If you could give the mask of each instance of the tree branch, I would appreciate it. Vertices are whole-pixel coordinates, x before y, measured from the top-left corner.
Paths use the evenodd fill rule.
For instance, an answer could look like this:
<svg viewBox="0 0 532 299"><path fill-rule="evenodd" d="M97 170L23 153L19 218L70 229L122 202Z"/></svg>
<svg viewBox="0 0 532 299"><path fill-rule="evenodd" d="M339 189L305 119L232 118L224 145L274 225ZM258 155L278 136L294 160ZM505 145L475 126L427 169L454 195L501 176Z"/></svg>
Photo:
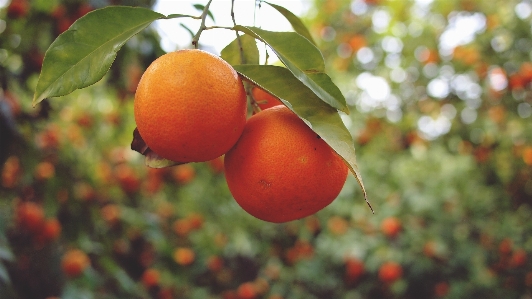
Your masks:
<svg viewBox="0 0 532 299"><path fill-rule="evenodd" d="M207 27L205 26L205 22L208 14L210 3L211 5L212 0L209 0L204 9L201 15L201 19L202 21L199 29L195 36L193 37L192 41L192 45L197 49L198 47L199 39L201 35L201 34Z"/></svg>

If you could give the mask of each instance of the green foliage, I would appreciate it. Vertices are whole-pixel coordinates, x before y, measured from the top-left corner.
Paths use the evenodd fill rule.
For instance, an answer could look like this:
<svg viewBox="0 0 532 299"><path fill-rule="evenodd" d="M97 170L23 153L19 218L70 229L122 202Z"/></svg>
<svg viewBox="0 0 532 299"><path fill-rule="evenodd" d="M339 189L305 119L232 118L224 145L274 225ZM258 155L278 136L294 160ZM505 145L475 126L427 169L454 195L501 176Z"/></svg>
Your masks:
<svg viewBox="0 0 532 299"><path fill-rule="evenodd" d="M341 111L348 113L347 107L345 103L345 99L336 86L324 72L324 63L323 58L319 50L315 47L306 39L294 32L272 32L253 27L235 26L236 30L242 31L264 42L274 51L277 56L299 81L314 92L318 97L331 106Z"/></svg>
<svg viewBox="0 0 532 299"><path fill-rule="evenodd" d="M224 48L221 52L221 57L231 65L250 64L258 65L260 57L259 52L255 38L252 37L246 34L245 34L237 38ZM241 52L240 47L243 47Z"/></svg>
<svg viewBox="0 0 532 299"><path fill-rule="evenodd" d="M279 12L289 21L295 32L308 39L311 43L315 45L315 42L309 31L305 25L300 19L300 18L295 15L291 12L285 8L279 5L273 4L268 2L264 2L266 3L277 10Z"/></svg>
<svg viewBox="0 0 532 299"><path fill-rule="evenodd" d="M62 96L68 94L77 89L85 88L102 79L113 62L118 51L128 40L155 20L165 18L165 16L147 9L122 6L111 6L90 12L78 20L52 43L46 53L34 96L33 104L37 104L47 97ZM332 107L348 113L344 97L338 88L324 71L324 61L320 52L310 40L295 32L272 32L253 27L236 25L231 29L247 33L246 37L238 38L224 49L224 56L235 62L235 57L240 57L240 63L258 61L258 50L254 41L248 37L252 37L266 43L275 53L297 80L303 83L295 86L304 93L308 87L320 99ZM364 188L360 174L357 169L352 142L346 142L346 138L351 138L347 133L339 141L336 134L323 137L336 150L341 143L342 150L337 152L348 162L361 187ZM162 158L146 147L139 134L134 134L133 148L146 156L146 164L152 167L161 168L175 165L176 163ZM195 9L202 9L202 23L198 32L193 38L192 44L196 45L204 28L206 15L214 19L209 9L210 2L205 6L196 4ZM296 16L276 6L272 5L289 20L296 30L308 36L308 31L302 31L303 24ZM346 129L341 120L329 124L329 127L339 126L336 130ZM320 119L322 114L315 112L313 118L325 124L329 119ZM189 17L181 14L173 14L166 18ZM321 130L322 134L328 133Z"/></svg>
<svg viewBox="0 0 532 299"><path fill-rule="evenodd" d="M102 79L109 69L121 47L133 36L157 19L163 18L164 16L145 8L121 7L109 7L94 11L79 19L64 33L57 38L45 54L41 74L37 85L33 103L36 104L49 97L66 95L77 89L83 88L91 85Z"/></svg>

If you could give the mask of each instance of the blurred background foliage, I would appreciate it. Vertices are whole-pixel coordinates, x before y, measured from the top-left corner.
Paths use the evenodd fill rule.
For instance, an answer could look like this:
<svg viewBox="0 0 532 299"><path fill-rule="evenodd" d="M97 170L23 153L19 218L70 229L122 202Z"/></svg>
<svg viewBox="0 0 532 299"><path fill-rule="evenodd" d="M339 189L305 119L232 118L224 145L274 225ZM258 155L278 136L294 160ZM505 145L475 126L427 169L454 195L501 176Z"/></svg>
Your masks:
<svg viewBox="0 0 532 299"><path fill-rule="evenodd" d="M152 7L154 1L128 0L12 0L0 11L0 175L0 298L269 298L532 298L532 121L532 33L532 1L431 0L405 1L381 0L315 0L304 18L327 61L328 72L344 93L353 113L342 117L352 133L364 182L376 214L371 214L352 175L338 198L327 208L310 217L280 225L262 222L244 213L230 196L223 175L223 159L156 170L144 167L143 157L129 148L134 127L132 102L136 85L145 67L163 53L156 30L146 29L123 47L108 75L101 82L67 96L46 101L32 109L31 100L45 50L75 19L96 8L116 4Z"/></svg>

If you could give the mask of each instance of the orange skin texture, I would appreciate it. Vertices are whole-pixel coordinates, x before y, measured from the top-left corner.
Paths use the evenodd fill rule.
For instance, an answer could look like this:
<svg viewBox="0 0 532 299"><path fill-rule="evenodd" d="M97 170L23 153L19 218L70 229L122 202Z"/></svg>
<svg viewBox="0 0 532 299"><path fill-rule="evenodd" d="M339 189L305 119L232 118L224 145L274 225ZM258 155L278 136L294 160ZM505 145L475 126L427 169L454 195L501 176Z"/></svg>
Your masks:
<svg viewBox="0 0 532 299"><path fill-rule="evenodd" d="M140 134L147 145L156 153L164 158L180 163L209 161L220 156L226 152L235 144L242 132L246 121L247 105L245 92L241 79L233 68L226 62L220 58L202 50L180 50L180 51L168 53L155 60L142 75L135 94L134 107L135 120Z"/></svg>
<svg viewBox="0 0 532 299"><path fill-rule="evenodd" d="M337 197L346 180L348 169L341 157L334 152L329 145L314 132L295 114L284 106L277 106L260 112L249 119L239 141L225 156L225 173L228 186L238 204L246 211L255 217L268 222L280 223L298 219L314 214L328 205Z"/></svg>
<svg viewBox="0 0 532 299"><path fill-rule="evenodd" d="M279 99L262 89L258 87L253 87L252 92L253 97L256 101L259 107L263 110L279 105L283 105L283 104Z"/></svg>

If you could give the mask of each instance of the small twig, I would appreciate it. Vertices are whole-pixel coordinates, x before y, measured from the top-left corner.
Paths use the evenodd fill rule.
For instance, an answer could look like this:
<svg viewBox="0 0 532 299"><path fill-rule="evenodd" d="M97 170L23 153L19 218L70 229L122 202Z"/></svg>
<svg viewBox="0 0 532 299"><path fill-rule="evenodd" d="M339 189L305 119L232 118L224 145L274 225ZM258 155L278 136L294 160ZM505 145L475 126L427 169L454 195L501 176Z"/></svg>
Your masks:
<svg viewBox="0 0 532 299"><path fill-rule="evenodd" d="M247 96L250 100L250 103L254 112L257 113L261 111L261 110L257 103L252 94L252 86L249 82L244 82L244 85ZM240 55L241 64L247 64L246 58L244 54L243 44L242 43L241 38L237 30L235 30L236 37L239 49ZM234 0L232 0L231 3L231 15L233 23L233 24L236 28L237 25L234 12Z"/></svg>
<svg viewBox="0 0 532 299"><path fill-rule="evenodd" d="M241 64L246 64L246 61L243 48L242 42L239 34L238 31L235 30L236 37L239 48L240 54ZM235 19L234 8L234 0L232 0L231 3L231 15L233 23L233 24L236 28L237 24Z"/></svg>
<svg viewBox="0 0 532 299"><path fill-rule="evenodd" d="M257 23L257 6L260 10L261 4L261 0L255 0L255 5L253 18L253 22L254 26L258 26L256 25Z"/></svg>
<svg viewBox="0 0 532 299"><path fill-rule="evenodd" d="M234 27L220 26L207 26L209 27L204 27L203 30L220 29L236 30L235 29Z"/></svg>
<svg viewBox="0 0 532 299"><path fill-rule="evenodd" d="M198 20L200 20L203 18L200 16L187 15L179 14L171 14L167 16L166 19L181 18L186 17Z"/></svg>
<svg viewBox="0 0 532 299"><path fill-rule="evenodd" d="M207 27L205 26L205 22L208 14L210 3L211 5L212 0L209 0L204 9L201 15L201 19L202 21L199 29L195 36L193 37L192 41L192 45L197 49L198 47L199 39L201 35L201 34Z"/></svg>

